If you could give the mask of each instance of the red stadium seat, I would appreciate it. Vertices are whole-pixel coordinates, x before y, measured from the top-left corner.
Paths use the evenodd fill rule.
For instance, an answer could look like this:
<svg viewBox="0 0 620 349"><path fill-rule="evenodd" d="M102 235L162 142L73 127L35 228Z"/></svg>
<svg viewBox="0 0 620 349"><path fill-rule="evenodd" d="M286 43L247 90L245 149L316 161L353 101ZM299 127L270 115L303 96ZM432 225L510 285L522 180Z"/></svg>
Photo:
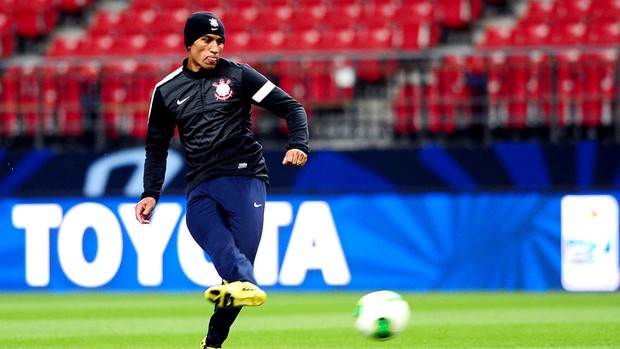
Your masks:
<svg viewBox="0 0 620 349"><path fill-rule="evenodd" d="M140 11L125 11L121 13L111 12L98 14L95 18L94 22L89 29L89 33L98 34L108 34L121 35L134 34L138 33L147 35L156 34L156 35L173 33L182 35L185 22L191 11L186 7L172 8L165 11L157 10L157 7L150 7ZM101 29L100 27L107 28L109 29ZM233 21L230 21L232 26Z"/></svg>
<svg viewBox="0 0 620 349"><path fill-rule="evenodd" d="M130 81L132 87L129 91L130 94L129 99L133 105L133 112L130 119L128 134L132 137L139 139L144 139L146 135L148 120L148 115L150 104L155 86L163 77L158 64L154 63L139 63L134 73L127 77Z"/></svg>
<svg viewBox="0 0 620 349"><path fill-rule="evenodd" d="M293 21L294 7L288 3L271 7L264 7L260 9L258 25L256 29L261 30L288 30L296 25ZM248 28L244 26L244 30Z"/></svg>
<svg viewBox="0 0 620 349"><path fill-rule="evenodd" d="M108 34L104 34L100 35L90 35L87 37L80 41L78 51L81 55L95 57L102 57L109 56L114 54L115 44L116 39L115 36Z"/></svg>
<svg viewBox="0 0 620 349"><path fill-rule="evenodd" d="M217 15L228 27L228 23L235 20L236 13L230 11L230 10L225 4L221 3L213 3L208 6L208 11L213 13ZM187 13L192 13L195 9L191 8ZM204 10L204 8L201 8L196 11ZM181 9L183 8L178 8Z"/></svg>
<svg viewBox="0 0 620 349"><path fill-rule="evenodd" d="M33 1L17 2L14 11L17 27L17 34L23 37L33 39L39 38L50 33L51 31L56 25L58 18L58 13L55 8L55 3L51 0L31 0Z"/></svg>
<svg viewBox="0 0 620 349"><path fill-rule="evenodd" d="M305 80L303 72L301 69L301 65L298 61L284 60L276 62L276 71L279 72L277 78L278 82L278 86L291 95L301 101L305 101L306 97Z"/></svg>
<svg viewBox="0 0 620 349"><path fill-rule="evenodd" d="M308 80L306 74L307 68L303 62L284 59L276 62L273 70L275 73L275 80L279 87L298 100L303 104L307 104L307 86ZM253 128L258 132L257 121L263 115L259 112L260 108L253 108L253 112L252 116L253 120ZM282 120L280 124L280 131L286 131L286 123ZM312 109L308 108L307 110L309 123L311 121Z"/></svg>
<svg viewBox="0 0 620 349"><path fill-rule="evenodd" d="M424 22L422 23L403 25L400 29L400 39L399 48L406 50L415 50L424 49L436 46L438 44L440 36L440 28L438 22Z"/></svg>
<svg viewBox="0 0 620 349"><path fill-rule="evenodd" d="M179 8L173 9L167 12L155 12L153 17L151 13L148 15L143 14L139 16L141 24L145 26L137 31L147 35L154 34L182 34L185 22L190 13L186 8Z"/></svg>
<svg viewBox="0 0 620 349"><path fill-rule="evenodd" d="M434 22L438 20L437 15L436 6L433 1L427 0L420 0L413 2L404 2L396 8L396 12L394 15L394 22L398 25L406 25L424 22ZM391 10L391 7L387 8Z"/></svg>
<svg viewBox="0 0 620 349"><path fill-rule="evenodd" d="M494 52L487 59L487 68L488 124L491 129L508 129L517 130L529 127L537 127L549 124L552 111L552 100L553 82L551 59L540 51L532 51L525 55L507 55L503 52Z"/></svg>
<svg viewBox="0 0 620 349"><path fill-rule="evenodd" d="M400 25L403 24L399 21L402 19L398 12L403 10L403 6L399 6L391 2L390 2L381 3L377 3L366 6L364 11L363 18L364 16L363 22L365 27L371 27L377 25L383 26L390 24Z"/></svg>
<svg viewBox="0 0 620 349"><path fill-rule="evenodd" d="M48 65L43 68L39 69L40 73L41 99L40 108L41 114L39 122L39 126L44 134L56 136L58 135L58 124L56 121L56 112L58 105L59 95L69 91L61 91L57 85L62 81L61 77L57 74L57 67L50 65Z"/></svg>
<svg viewBox="0 0 620 349"><path fill-rule="evenodd" d="M20 118L20 133L25 136L32 137L36 135L41 131L39 128L40 123L39 114L39 106L41 93L39 81L40 77L38 68L32 64L21 68L18 84L18 110Z"/></svg>
<svg viewBox="0 0 620 349"><path fill-rule="evenodd" d="M482 0L438 0L436 4L439 19L444 26L451 28L461 28L470 24L477 20L482 15Z"/></svg>
<svg viewBox="0 0 620 349"><path fill-rule="evenodd" d="M398 35L392 27L385 25L380 27L364 28L357 33L357 37L355 46L349 50L363 50L370 54L383 52L386 50L392 50L399 47ZM397 64L394 60L385 58L381 59L373 58L359 58L357 66L357 78L362 81L379 82L388 77L394 72L393 66Z"/></svg>
<svg viewBox="0 0 620 349"><path fill-rule="evenodd" d="M457 55L449 55L444 57L443 61L440 67L436 68L441 98L440 103L441 118L438 120L429 120L429 129L435 132L448 133L452 133L458 128L467 128L471 122L471 112L472 108L470 92L468 88L465 74L466 70L466 62L465 57Z"/></svg>
<svg viewBox="0 0 620 349"><path fill-rule="evenodd" d="M16 44L15 28L13 20L11 16L8 12L2 12L0 11L0 58L7 57L11 56L14 52Z"/></svg>
<svg viewBox="0 0 620 349"><path fill-rule="evenodd" d="M601 20L617 20L620 16L620 0L597 0L593 2L591 10L592 22L596 23Z"/></svg>
<svg viewBox="0 0 620 349"><path fill-rule="evenodd" d="M45 54L46 57L67 57L76 56L80 54L79 49L81 46L81 38L67 37L58 36L53 39Z"/></svg>
<svg viewBox="0 0 620 349"><path fill-rule="evenodd" d="M555 45L560 45L569 46L583 44L587 42L586 36L588 32L588 25L582 22L563 21L553 24L549 39L549 43Z"/></svg>
<svg viewBox="0 0 620 349"><path fill-rule="evenodd" d="M251 51L256 43L253 44L253 38L251 33L247 31L237 30L226 34L227 38L224 48L225 55L226 54Z"/></svg>
<svg viewBox="0 0 620 349"><path fill-rule="evenodd" d="M254 33L251 34L251 41L257 43L248 47L253 52L281 52L287 50L287 46L290 42L286 31L277 29L275 30L267 30Z"/></svg>
<svg viewBox="0 0 620 349"><path fill-rule="evenodd" d="M614 114L613 109L615 102L615 98L617 91L615 80L615 74L618 58L614 48L608 50L584 54L583 61L584 76L583 100L583 113L581 121L581 126L591 127L608 126L612 124Z"/></svg>
<svg viewBox="0 0 620 349"><path fill-rule="evenodd" d="M426 119L422 122L421 130L433 133L440 133L442 130L442 100L439 72L436 66L427 70L426 71L423 77L423 85L422 94L423 100L426 104Z"/></svg>
<svg viewBox="0 0 620 349"><path fill-rule="evenodd" d="M551 36L552 27L545 22L525 21L527 22L521 22L516 25L513 37L513 45L518 46L530 46L537 47L549 44Z"/></svg>
<svg viewBox="0 0 620 349"><path fill-rule="evenodd" d="M616 18L614 19L606 20L604 19L594 22L588 25L586 37L585 39L588 44L612 45L616 45L620 44L620 21Z"/></svg>
<svg viewBox="0 0 620 349"><path fill-rule="evenodd" d="M354 62L347 58L341 57L335 57L331 63L331 67L335 88L337 89L338 99L342 102L349 102L353 97L356 79L359 77L359 70L355 71L357 67L359 69L360 62L356 61Z"/></svg>
<svg viewBox="0 0 620 349"><path fill-rule="evenodd" d="M552 64L550 57L541 51L534 50L528 53L528 77L526 85L527 109L526 124L531 127L549 126L552 118L553 88L554 81L553 77Z"/></svg>
<svg viewBox="0 0 620 349"><path fill-rule="evenodd" d="M0 7L2 12L5 13L12 14L14 10L18 7L19 0L0 0Z"/></svg>
<svg viewBox="0 0 620 349"><path fill-rule="evenodd" d="M520 18L521 21L545 22L551 20L555 18L557 3L558 5L558 0L530 0L524 4L526 4L526 8Z"/></svg>
<svg viewBox="0 0 620 349"><path fill-rule="evenodd" d="M348 51L362 48L366 49L366 46L359 46L357 29L349 27L336 28L338 29L330 28L324 30L323 37L329 39L320 41L315 49L325 51Z"/></svg>
<svg viewBox="0 0 620 349"><path fill-rule="evenodd" d="M159 13L153 8L137 12L126 11L122 14L118 29L119 33L124 35L129 34L143 34L160 33L166 30L161 28L167 28L169 22L173 22L170 17L170 14L165 12Z"/></svg>
<svg viewBox="0 0 620 349"><path fill-rule="evenodd" d="M469 106L464 112L469 112L469 118L467 115L463 118L465 122L457 122L457 126L462 129L469 129L475 125L483 125L487 117L487 110L486 106L487 100L486 82L487 70L486 59L483 55L468 55L466 58L466 64L465 76L468 93L470 97Z"/></svg>
<svg viewBox="0 0 620 349"><path fill-rule="evenodd" d="M331 6L326 19L328 23L336 24L338 23L342 23L346 25L350 25L350 23L362 23L365 19L365 10L364 6L360 3L355 2L348 4L342 4L336 3Z"/></svg>
<svg viewBox="0 0 620 349"><path fill-rule="evenodd" d="M10 138L18 136L20 130L18 109L19 101L19 90L21 67L17 66L9 66L0 78L0 136Z"/></svg>
<svg viewBox="0 0 620 349"><path fill-rule="evenodd" d="M133 87L131 86L129 77L136 72L137 64L134 60L124 60L124 61L107 64L103 66L101 74L101 94L102 114L105 132L108 137L115 138L122 136L128 136L132 126L132 111L130 98Z"/></svg>
<svg viewBox="0 0 620 349"><path fill-rule="evenodd" d="M323 42L323 35L320 30L314 29L308 29L296 32L295 36L299 39L290 41L288 47L290 51L295 52L301 52L319 50Z"/></svg>
<svg viewBox="0 0 620 349"><path fill-rule="evenodd" d="M488 26L483 30L482 36L479 40L477 44L478 47L485 48L506 47L512 45L514 40L514 34L515 30L513 26L503 25L498 25L496 26Z"/></svg>
<svg viewBox="0 0 620 349"><path fill-rule="evenodd" d="M582 54L576 50L570 50L557 55L556 67L557 105L556 107L557 125L561 127L578 125L580 119L582 114L583 90L584 66L582 60Z"/></svg>
<svg viewBox="0 0 620 349"><path fill-rule="evenodd" d="M61 134L79 134L80 126L85 127L86 123L77 121L93 117L94 114L99 115L100 100L99 99L99 82L101 66L97 60L92 60L77 66L72 66L68 73L79 82L71 82L71 88L73 92L65 96L61 96L61 103L67 103L66 119L64 123L66 126L63 130L61 127ZM77 103L79 97L80 109L74 107Z"/></svg>
<svg viewBox="0 0 620 349"><path fill-rule="evenodd" d="M358 31L356 41L358 49L377 51L390 50L399 46L397 34L398 34L391 26L387 25L380 26L376 26L364 28Z"/></svg>
<svg viewBox="0 0 620 349"><path fill-rule="evenodd" d="M502 85L501 98L506 98L502 103L506 108L504 117L497 126L508 129L523 129L530 126L538 126L546 123L551 111L551 66L547 57L541 51L532 51L526 55L509 55L501 68L504 75Z"/></svg>
<svg viewBox="0 0 620 349"><path fill-rule="evenodd" d="M9 33L14 34L15 26L15 24L12 17L10 12L4 9L0 10L0 33Z"/></svg>
<svg viewBox="0 0 620 349"><path fill-rule="evenodd" d="M123 30L120 24L123 17L123 12L114 11L98 10L94 16L92 24L87 28L87 35L94 35L117 34Z"/></svg>
<svg viewBox="0 0 620 349"><path fill-rule="evenodd" d="M295 23L295 30L305 30L316 29L327 23L327 18L329 14L330 9L326 6L322 4L312 5L302 5L295 8L291 16L291 22Z"/></svg>
<svg viewBox="0 0 620 349"><path fill-rule="evenodd" d="M252 28L259 28L262 20L260 17L261 11L259 7L255 5L249 6L237 7L231 12L235 14L236 19L231 24L229 20L225 25L228 28L232 26L231 30L234 30L236 25L241 26L238 28L243 28L247 29Z"/></svg>
<svg viewBox="0 0 620 349"><path fill-rule="evenodd" d="M138 33L115 39L113 44L109 51L110 55L131 56L138 56L143 54L147 52L148 47L147 46L148 39L146 35Z"/></svg>
<svg viewBox="0 0 620 349"><path fill-rule="evenodd" d="M4 34L0 34L0 58L6 58L11 56L15 52L16 44L16 39L14 35L5 33Z"/></svg>
<svg viewBox="0 0 620 349"><path fill-rule="evenodd" d="M529 73L530 69L528 56L512 56L508 57L508 76L510 83L509 92L508 117L503 127L509 129L522 129L526 127L528 102L527 97L527 86L529 79Z"/></svg>
<svg viewBox="0 0 620 349"><path fill-rule="evenodd" d="M398 59L382 59L364 58L356 61L356 72L357 80L362 82L381 83L390 79L397 70L398 68Z"/></svg>
<svg viewBox="0 0 620 349"><path fill-rule="evenodd" d="M51 129L46 133L64 137L77 137L83 135L84 129L84 117L86 112L83 108L83 96L87 96L89 92L93 95L96 84L97 65L71 66L62 62L61 64L49 66L46 70L43 77L43 125L48 129Z"/></svg>
<svg viewBox="0 0 620 349"><path fill-rule="evenodd" d="M305 87L306 92L305 95L308 103L320 106L330 105L337 101L337 97L335 83L329 62L327 61L306 61L308 62L303 62L301 68L306 69L307 73L305 77L306 82Z"/></svg>
<svg viewBox="0 0 620 349"><path fill-rule="evenodd" d="M492 130L503 126L507 122L508 116L509 88L510 88L509 73L506 54L501 51L494 51L487 59L487 84L488 106L488 116L487 124Z"/></svg>
<svg viewBox="0 0 620 349"><path fill-rule="evenodd" d="M145 52L156 55L186 55L187 53L184 47L183 38L182 34L174 33L167 34L154 34L147 37L147 47ZM227 50L228 52L228 46L226 46Z"/></svg>
<svg viewBox="0 0 620 349"><path fill-rule="evenodd" d="M405 136L419 132L422 126L422 98L423 90L420 72L416 70L408 72L405 72L400 75L398 81L397 93L393 102L393 110L395 115L394 130L397 135Z"/></svg>
<svg viewBox="0 0 620 349"><path fill-rule="evenodd" d="M326 60L308 60L301 63L300 67L305 73L305 85L304 83L306 101L311 104L320 107L331 107L335 105L340 105L348 100L352 97L352 89L348 87L340 87L337 82L336 78L335 69L338 68L338 61Z"/></svg>
<svg viewBox="0 0 620 349"><path fill-rule="evenodd" d="M593 3L601 0L563 0L558 2L555 11L555 20L565 21L567 20L571 21L580 22L586 21L593 16Z"/></svg>

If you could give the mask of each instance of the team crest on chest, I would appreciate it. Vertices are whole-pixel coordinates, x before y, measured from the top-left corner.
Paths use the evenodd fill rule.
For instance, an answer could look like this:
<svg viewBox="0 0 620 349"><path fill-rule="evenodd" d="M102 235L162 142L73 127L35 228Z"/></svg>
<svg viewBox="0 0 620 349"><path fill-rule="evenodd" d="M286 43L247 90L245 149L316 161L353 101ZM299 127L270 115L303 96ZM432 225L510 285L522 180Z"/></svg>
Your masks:
<svg viewBox="0 0 620 349"><path fill-rule="evenodd" d="M216 87L216 91L214 95L217 100L223 100L223 101L228 99L232 96L233 92L233 91L230 86L231 80L229 79L226 80L222 78L223 79L219 79L219 82L214 82L212 86Z"/></svg>

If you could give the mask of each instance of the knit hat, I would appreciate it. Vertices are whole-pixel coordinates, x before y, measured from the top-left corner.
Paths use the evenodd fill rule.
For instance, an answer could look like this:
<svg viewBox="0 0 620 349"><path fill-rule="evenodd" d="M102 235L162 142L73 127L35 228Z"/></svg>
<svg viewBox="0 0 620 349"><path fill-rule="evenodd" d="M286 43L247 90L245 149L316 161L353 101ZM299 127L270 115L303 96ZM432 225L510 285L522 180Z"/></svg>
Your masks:
<svg viewBox="0 0 620 349"><path fill-rule="evenodd" d="M196 12L190 15L185 23L184 32L184 43L186 47L190 46L199 38L207 34L215 34L221 36L225 41L225 29L223 24L219 18L215 15L213 13L201 11L202 12Z"/></svg>

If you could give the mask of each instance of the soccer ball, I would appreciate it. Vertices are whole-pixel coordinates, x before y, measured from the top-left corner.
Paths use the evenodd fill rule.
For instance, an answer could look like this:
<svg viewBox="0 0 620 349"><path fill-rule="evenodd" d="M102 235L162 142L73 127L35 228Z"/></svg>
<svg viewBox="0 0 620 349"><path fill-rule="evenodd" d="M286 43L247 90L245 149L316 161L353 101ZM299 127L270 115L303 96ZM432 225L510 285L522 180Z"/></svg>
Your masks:
<svg viewBox="0 0 620 349"><path fill-rule="evenodd" d="M354 314L355 318L355 326L359 332L371 338L384 340L392 338L400 333L407 327L410 317L410 311L408 303L397 293L389 290L383 290L365 294L358 302L355 308Z"/></svg>

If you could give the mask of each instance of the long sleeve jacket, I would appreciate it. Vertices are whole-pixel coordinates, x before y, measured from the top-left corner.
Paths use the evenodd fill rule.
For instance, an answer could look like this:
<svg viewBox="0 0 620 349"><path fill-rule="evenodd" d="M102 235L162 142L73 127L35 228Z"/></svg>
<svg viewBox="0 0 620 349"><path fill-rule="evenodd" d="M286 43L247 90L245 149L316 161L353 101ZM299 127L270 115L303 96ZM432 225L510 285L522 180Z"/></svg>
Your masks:
<svg viewBox="0 0 620 349"><path fill-rule="evenodd" d="M167 76L155 86L149 112L144 177L144 190L142 197L152 197L158 200L163 186L168 152L175 128L178 130L187 169L187 195L200 183L219 176L249 176L259 178L269 184L268 173L261 146L256 140L252 131L251 109L253 104L264 108L285 120L289 131L288 149L298 149L309 153L307 115L301 104L250 66L221 58L214 69L196 73L186 68L187 58L182 66Z"/></svg>

